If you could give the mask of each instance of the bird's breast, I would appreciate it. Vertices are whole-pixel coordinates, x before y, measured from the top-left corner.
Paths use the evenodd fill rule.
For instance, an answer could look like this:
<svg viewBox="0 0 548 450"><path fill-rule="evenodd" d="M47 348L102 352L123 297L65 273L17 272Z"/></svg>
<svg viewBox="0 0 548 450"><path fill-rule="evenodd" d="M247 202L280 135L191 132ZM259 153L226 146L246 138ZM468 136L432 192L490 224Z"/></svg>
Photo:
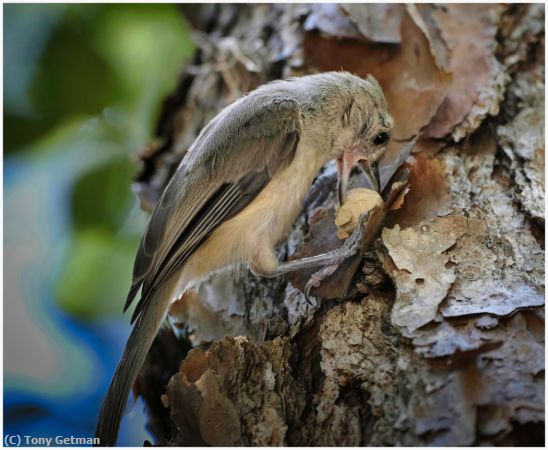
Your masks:
<svg viewBox="0 0 548 450"><path fill-rule="evenodd" d="M297 217L302 210L304 199L310 187L322 164L303 149L298 149L294 159L290 165L283 169L278 171L272 179L252 202L235 218L235 224L256 223L256 234L258 239L262 239L272 246L276 245L290 230Z"/></svg>
<svg viewBox="0 0 548 450"><path fill-rule="evenodd" d="M198 281L212 273L241 262L247 262L260 246L274 247L290 230L302 208L304 199L315 177L324 163L316 158L318 153L300 143L292 162L285 168L279 170L253 201L235 216L218 226L207 241L190 257L185 266L181 279L181 289L190 280Z"/></svg>

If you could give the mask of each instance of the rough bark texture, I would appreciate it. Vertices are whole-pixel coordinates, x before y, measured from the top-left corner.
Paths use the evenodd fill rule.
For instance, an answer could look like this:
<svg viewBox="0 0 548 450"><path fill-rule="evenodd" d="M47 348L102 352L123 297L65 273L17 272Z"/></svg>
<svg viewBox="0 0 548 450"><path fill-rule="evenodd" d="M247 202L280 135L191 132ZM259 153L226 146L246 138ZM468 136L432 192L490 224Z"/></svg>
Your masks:
<svg viewBox="0 0 548 450"><path fill-rule="evenodd" d="M401 208L390 213L380 234L361 260L330 279L329 289L312 291L318 301L308 306L301 291L303 274L270 280L256 277L243 267L206 283L197 294L188 294L173 306L172 327L161 332L136 385L150 406L152 429L162 444L180 445L543 445L544 433L544 5L322 5L206 5L191 14L198 49L192 62L185 68L176 91L164 104L155 142L142 154L143 168L134 185L145 209L149 209L199 131L221 108L249 90L272 79L341 68L363 76L372 72L383 85L396 121L395 138L403 140L423 132L410 160L410 189ZM316 253L339 243L334 225L334 167L327 166L314 184L302 214L278 252L280 259ZM396 141L386 156L386 166L396 159L403 143ZM364 182L355 175L354 187ZM179 340L164 337L175 332Z"/></svg>

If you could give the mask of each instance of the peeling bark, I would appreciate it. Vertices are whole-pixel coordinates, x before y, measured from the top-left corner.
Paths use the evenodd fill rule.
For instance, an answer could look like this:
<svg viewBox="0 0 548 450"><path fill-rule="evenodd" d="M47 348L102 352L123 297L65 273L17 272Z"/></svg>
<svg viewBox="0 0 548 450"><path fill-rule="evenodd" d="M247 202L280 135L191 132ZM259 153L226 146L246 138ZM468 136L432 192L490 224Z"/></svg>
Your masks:
<svg viewBox="0 0 548 450"><path fill-rule="evenodd" d="M192 62L184 69L177 90L165 101L154 144L142 155L143 167L134 184L144 208L149 210L198 132L216 112L243 93L271 79L342 68L364 76L371 71L383 85L396 119L396 135L406 139L423 129L423 135L408 161L410 188L399 210L391 211L362 260L342 268L346 294L315 290L316 303L308 305L302 293L304 273L271 280L255 277L242 267L203 284L198 293L184 296L172 307L172 329L162 330L136 386L150 406L152 428L161 443L172 445L544 445L544 5L333 5L208 5L193 15L198 49ZM340 243L335 224L335 170L328 164L314 183L302 213L288 237L277 249L280 260L325 250ZM385 167L395 163L403 144L395 142L385 158ZM362 187L365 181L356 173L349 188Z"/></svg>

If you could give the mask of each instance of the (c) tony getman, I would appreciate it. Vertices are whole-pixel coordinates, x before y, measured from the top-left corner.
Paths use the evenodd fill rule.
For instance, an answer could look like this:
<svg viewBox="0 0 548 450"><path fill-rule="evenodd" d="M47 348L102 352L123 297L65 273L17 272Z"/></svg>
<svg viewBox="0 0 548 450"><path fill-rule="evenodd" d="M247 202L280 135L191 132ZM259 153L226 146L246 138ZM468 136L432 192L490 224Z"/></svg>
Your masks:
<svg viewBox="0 0 548 450"><path fill-rule="evenodd" d="M26 435L4 435L4 443L8 446L40 446L44 447L72 445L100 445L100 439L97 437L87 437L65 436L60 435L53 437L41 437Z"/></svg>
<svg viewBox="0 0 548 450"><path fill-rule="evenodd" d="M133 328L103 404L96 431L101 445L110 446L115 444L122 414L130 391L147 353L172 301L188 290L194 289L211 274L236 263L243 262L256 274L271 277L309 267L335 264L357 252L360 240L349 237L342 248L322 255L284 263L277 260L273 249L289 230L301 210L304 198L321 167L330 160L337 159L339 182L339 203L344 202L350 171L355 164L360 164L371 173L374 185L379 186L377 162L386 150L393 124L381 87L373 77L363 79L345 72L329 72L265 84L223 109L201 132L185 156L154 209L136 256L131 288L125 306L126 310L141 289L141 297L132 318ZM358 226L355 235L363 228Z"/></svg>

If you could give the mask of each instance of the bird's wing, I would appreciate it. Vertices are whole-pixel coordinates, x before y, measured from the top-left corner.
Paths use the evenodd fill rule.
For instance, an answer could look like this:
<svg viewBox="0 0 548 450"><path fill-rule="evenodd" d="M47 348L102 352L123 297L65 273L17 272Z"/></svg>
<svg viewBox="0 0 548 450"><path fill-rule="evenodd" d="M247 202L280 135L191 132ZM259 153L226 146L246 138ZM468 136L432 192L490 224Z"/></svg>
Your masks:
<svg viewBox="0 0 548 450"><path fill-rule="evenodd" d="M124 309L128 308L138 291L142 287L141 299L133 314L132 323L143 311L157 286L177 271L192 253L211 233L218 225L240 211L253 200L280 167L284 167L291 162L299 141L301 130L300 111L297 102L288 98L283 99L257 95L250 95L223 110L201 133L184 159L165 190L153 213L141 242L135 261L132 285Z"/></svg>

